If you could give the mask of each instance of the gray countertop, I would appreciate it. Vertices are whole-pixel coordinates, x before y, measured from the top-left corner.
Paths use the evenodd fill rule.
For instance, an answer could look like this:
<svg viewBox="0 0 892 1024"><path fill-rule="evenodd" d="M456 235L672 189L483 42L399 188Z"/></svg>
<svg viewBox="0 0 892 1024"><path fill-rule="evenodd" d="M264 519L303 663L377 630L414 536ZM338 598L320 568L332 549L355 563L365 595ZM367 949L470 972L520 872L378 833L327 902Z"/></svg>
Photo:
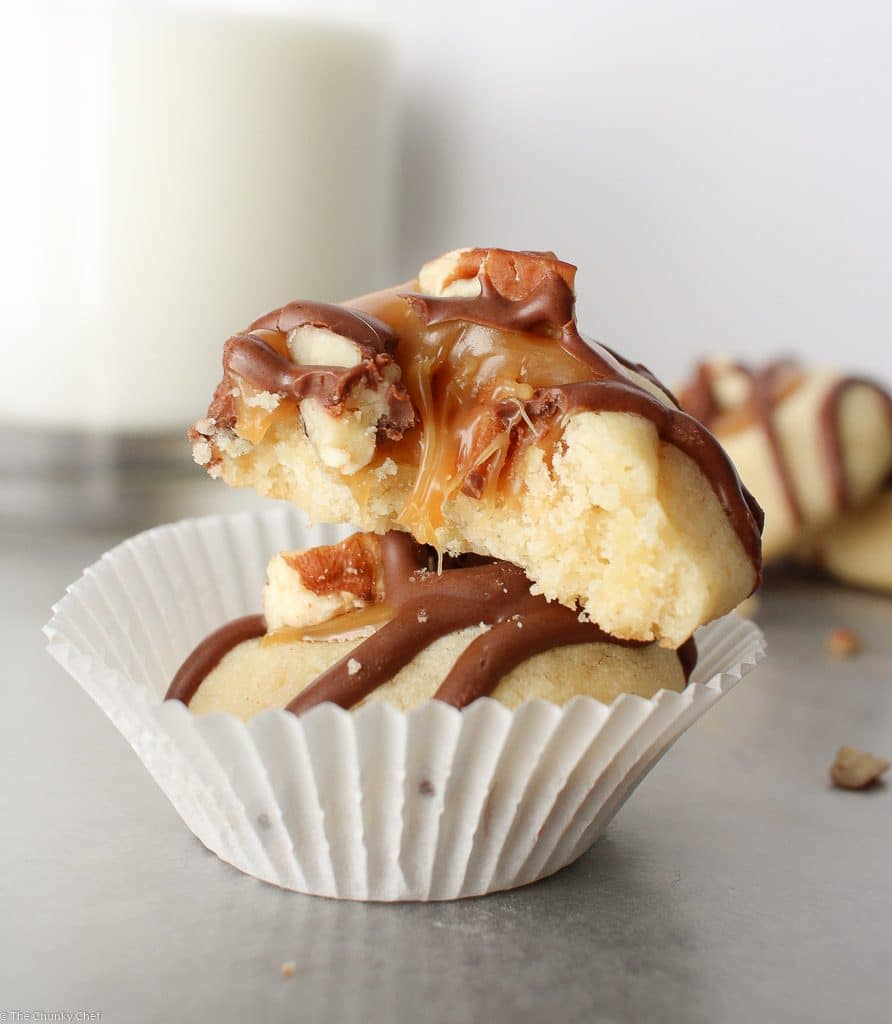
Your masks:
<svg viewBox="0 0 892 1024"><path fill-rule="evenodd" d="M892 787L852 794L830 788L826 770L838 745L849 742L888 757L892 752L892 601L796 578L772 580L759 617L769 639L769 659L675 745L588 854L557 876L519 891L459 903L363 906L287 893L244 876L206 851L186 829L123 739L83 692L46 656L40 629L67 583L117 537L73 533L39 538L5 530L0 545L3 591L0 636L5 654L0 882L4 928L0 973L0 1020L28 1019L14 1013L96 1012L107 1022L180 1020L433 1021L824 1021L889 1019L892 990ZM862 655L837 662L824 654L824 633L835 625L855 628L865 639ZM294 960L296 974L283 980L279 965Z"/></svg>

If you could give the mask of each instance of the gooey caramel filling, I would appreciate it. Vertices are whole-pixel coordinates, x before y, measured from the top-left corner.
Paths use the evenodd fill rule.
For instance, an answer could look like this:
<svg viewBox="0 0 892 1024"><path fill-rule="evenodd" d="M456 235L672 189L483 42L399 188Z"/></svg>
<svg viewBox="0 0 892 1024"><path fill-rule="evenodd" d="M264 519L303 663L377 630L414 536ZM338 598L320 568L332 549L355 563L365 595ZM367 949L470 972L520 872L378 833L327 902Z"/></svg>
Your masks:
<svg viewBox="0 0 892 1024"><path fill-rule="evenodd" d="M398 350L404 381L421 421L389 454L399 463L412 465L416 470L414 484L397 522L411 531L420 542L436 545L436 530L444 524L443 505L458 492L492 502L510 487L512 462L520 451L533 442L550 449L559 434L542 416L535 424L526 407L540 389L589 380L592 374L586 365L543 335L459 320L428 324L422 311L398 288L361 300L362 307L391 325L401 339Z"/></svg>
<svg viewBox="0 0 892 1024"><path fill-rule="evenodd" d="M343 613L323 622L301 627L285 626L268 633L261 640L262 646L274 646L301 641L325 641L335 639L347 639L360 635L364 635L392 619L395 614L394 610L384 603L374 603L367 606Z"/></svg>

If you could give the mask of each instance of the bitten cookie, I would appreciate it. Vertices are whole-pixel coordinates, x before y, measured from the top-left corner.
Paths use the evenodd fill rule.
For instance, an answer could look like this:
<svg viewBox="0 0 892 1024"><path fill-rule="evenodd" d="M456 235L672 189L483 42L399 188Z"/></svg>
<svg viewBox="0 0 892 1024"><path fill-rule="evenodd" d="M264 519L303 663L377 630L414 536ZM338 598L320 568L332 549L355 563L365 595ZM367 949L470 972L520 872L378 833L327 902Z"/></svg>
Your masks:
<svg viewBox="0 0 892 1024"><path fill-rule="evenodd" d="M475 552L516 564L532 581L537 592L585 613L613 636L677 647L700 625L734 608L759 581L761 513L718 443L645 369L580 336L574 317L574 268L549 254L476 249L454 251L424 266L416 281L337 306L296 301L261 318L224 345L223 377L206 416L192 427L194 459L214 477L295 503L317 520L352 523L368 531L404 530L443 553Z"/></svg>
<svg viewBox="0 0 892 1024"><path fill-rule="evenodd" d="M450 559L438 573L435 553L416 544L406 533L392 532L386 535L356 534L336 545L279 554L269 564L263 616L250 616L222 627L200 644L181 667L166 696L185 702L196 714L224 710L246 719L268 707L282 707L299 714L327 700L352 709L370 700L385 700L404 710L433 697L461 708L484 695L513 707L537 696L561 705L576 695L587 695L609 703L622 692L651 697L658 689L682 690L697 656L692 641L676 652L651 643L620 640L603 632L581 613L530 594L530 582L516 566L473 556Z"/></svg>
<svg viewBox="0 0 892 1024"><path fill-rule="evenodd" d="M789 554L811 539L817 537L843 513L860 508L878 492L892 468L892 399L882 387L871 381L827 371L807 370L790 361L780 361L755 370L738 363L717 360L700 364L693 379L677 391L681 405L710 428L730 455L743 479L766 510L762 555L767 562Z"/></svg>

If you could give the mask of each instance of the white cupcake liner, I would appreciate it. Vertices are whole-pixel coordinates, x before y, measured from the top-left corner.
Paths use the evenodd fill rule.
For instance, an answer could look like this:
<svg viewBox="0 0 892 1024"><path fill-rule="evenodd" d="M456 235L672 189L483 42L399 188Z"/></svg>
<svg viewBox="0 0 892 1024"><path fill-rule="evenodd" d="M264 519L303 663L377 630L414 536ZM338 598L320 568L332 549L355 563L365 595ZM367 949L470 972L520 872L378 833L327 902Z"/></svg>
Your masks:
<svg viewBox="0 0 892 1024"><path fill-rule="evenodd" d="M623 694L609 706L581 696L561 707L536 699L512 711L488 698L460 711L434 700L405 713L377 701L353 713L325 704L300 717L272 708L245 723L226 713L196 716L180 703L162 701L169 682L185 655L210 631L232 618L258 610L267 560L279 550L333 542L347 532L341 528L304 526L297 512L274 507L261 513L188 520L142 533L110 551L69 588L46 628L50 653L94 699L123 734L194 834L219 857L248 874L285 888L330 897L363 900L429 900L468 897L527 884L561 869L587 850L645 774L681 733L764 657L764 639L756 626L731 615L698 631L699 662L684 692L659 691L651 700Z"/></svg>

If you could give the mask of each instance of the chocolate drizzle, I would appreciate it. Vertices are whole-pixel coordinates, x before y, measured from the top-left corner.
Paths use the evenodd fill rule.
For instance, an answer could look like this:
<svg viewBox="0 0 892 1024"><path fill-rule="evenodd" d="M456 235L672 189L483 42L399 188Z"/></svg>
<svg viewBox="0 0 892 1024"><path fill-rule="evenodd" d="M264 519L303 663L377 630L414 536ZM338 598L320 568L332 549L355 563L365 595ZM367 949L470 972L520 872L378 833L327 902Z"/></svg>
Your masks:
<svg viewBox="0 0 892 1024"><path fill-rule="evenodd" d="M177 672L164 698L178 700L187 705L195 694L203 681L229 651L243 642L265 635L266 629L266 622L263 615L250 615L230 621L206 637L185 660Z"/></svg>
<svg viewBox="0 0 892 1024"><path fill-rule="evenodd" d="M366 358L379 354L393 354L399 339L389 326L371 315L346 306L308 301L295 301L260 317L249 326L248 331L271 330L286 333L303 326L312 326L327 330L354 341L360 348Z"/></svg>
<svg viewBox="0 0 892 1024"><path fill-rule="evenodd" d="M433 296L407 292L405 297L413 308L420 313L427 324L432 325L458 320L480 324L507 331L530 331L542 327L554 330L558 335L573 319L574 300L572 291L566 282L556 271L543 273L523 297L510 298L498 290L482 264L478 274L481 290L479 296Z"/></svg>
<svg viewBox="0 0 892 1024"><path fill-rule="evenodd" d="M761 425L768 442L771 455L779 476L792 520L797 525L801 525L803 518L801 506L797 496L795 486L774 420L775 395L781 392L778 382L790 370L790 363L780 362L771 364L751 375L751 400L754 416Z"/></svg>
<svg viewBox="0 0 892 1024"><path fill-rule="evenodd" d="M346 393L361 379L379 381L381 366L375 361L380 359L384 365L391 361L385 356L375 356L350 368L320 365L308 366L297 365L278 354L269 344L258 337L248 334L234 336L227 341L224 350L224 363L230 372L248 381L255 387L299 401L313 396L332 409L342 409Z"/></svg>
<svg viewBox="0 0 892 1024"><path fill-rule="evenodd" d="M379 600L394 612L392 618L309 684L286 708L297 715L327 701L349 709L396 675L410 660L442 636L482 623L490 628L470 643L447 674L433 698L460 708L491 693L506 674L529 657L556 647L590 643L607 643L628 647L645 647L645 642L614 638L589 621L581 621L578 612L530 593L530 582L519 568L507 562L465 556L449 561L441 573L434 571L433 552L418 545L408 534L393 531L378 539L383 570L383 589ZM263 634L262 616L237 620L212 634L189 656L172 683L167 697L188 703L202 681L228 651L244 640ZM696 648L691 639L677 652L687 681L696 661Z"/></svg>
<svg viewBox="0 0 892 1024"><path fill-rule="evenodd" d="M392 354L397 344L397 336L388 325L371 315L348 307L321 303L300 301L293 302L254 321L246 332L234 335L225 344L223 357L224 379L208 412L218 425L233 425L235 411L230 394L234 378L246 381L255 388L299 402L307 397L317 399L333 416L341 415L349 392L362 383L371 388L385 388L388 412L378 424L379 435L396 441L416 423L415 413L405 389L397 382L387 383L387 369L396 365ZM357 346L359 361L353 366L297 365L270 344L272 334L287 352L286 336L292 331L305 326L321 328L351 340Z"/></svg>
<svg viewBox="0 0 892 1024"><path fill-rule="evenodd" d="M854 386L864 386L873 388L883 397L889 419L890 430L892 430L892 396L875 382L863 378L845 377L835 382L824 397L819 410L818 419L822 450L831 490L836 507L842 509L851 507L852 499L845 471L845 465L841 444L840 411L842 400L847 390Z"/></svg>

